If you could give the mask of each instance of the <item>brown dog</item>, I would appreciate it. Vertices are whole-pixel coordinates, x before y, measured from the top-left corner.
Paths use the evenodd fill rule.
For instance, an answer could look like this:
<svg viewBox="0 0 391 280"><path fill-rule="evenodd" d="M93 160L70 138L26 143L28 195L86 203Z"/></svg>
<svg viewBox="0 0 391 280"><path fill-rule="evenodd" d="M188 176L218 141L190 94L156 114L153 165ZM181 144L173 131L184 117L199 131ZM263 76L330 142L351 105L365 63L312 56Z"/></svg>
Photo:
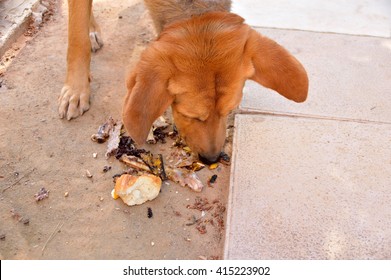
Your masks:
<svg viewBox="0 0 391 280"><path fill-rule="evenodd" d="M217 160L223 147L225 136L227 115L241 102L243 85L247 79L251 79L266 87L273 89L285 97L297 102L302 102L306 100L308 89L308 79L305 69L291 54L275 42L259 34L244 23L242 18L229 12L209 12L167 25L158 38L142 53L141 58L127 82L128 91L123 108L123 119L125 127L132 138L138 143L143 143L154 120L159 116L171 105L175 123L181 135L194 152L210 162Z"/></svg>
<svg viewBox="0 0 391 280"><path fill-rule="evenodd" d="M209 161L216 161L223 147L225 136L227 114L239 105L242 95L242 90L245 80L251 79L267 87L275 90L287 98L301 103L306 99L308 90L308 80L306 72L300 63L282 47L273 41L259 34L244 23L242 18L229 12L230 0L145 0L158 32L163 30L158 39L145 50L133 72L128 79L128 90L123 109L123 118L126 129L137 143L143 143L154 120L159 116L171 105L175 122L182 136L193 151ZM89 108L89 77L90 51L99 49L102 45L99 28L95 21L91 10L92 0L69 0L69 24L67 70L66 81L59 99L59 115L69 120L80 115Z"/></svg>
<svg viewBox="0 0 391 280"><path fill-rule="evenodd" d="M89 79L90 70L91 50L94 52L100 49L104 45L101 36L100 29L94 18L92 10L92 0L68 0L69 17L67 63L67 70L65 82L59 98L59 114L61 118L66 118L70 120L79 116L89 109L90 90ZM230 9L230 0L144 0L152 16L156 29L159 34L164 25L177 20L186 18L209 11L225 11Z"/></svg>

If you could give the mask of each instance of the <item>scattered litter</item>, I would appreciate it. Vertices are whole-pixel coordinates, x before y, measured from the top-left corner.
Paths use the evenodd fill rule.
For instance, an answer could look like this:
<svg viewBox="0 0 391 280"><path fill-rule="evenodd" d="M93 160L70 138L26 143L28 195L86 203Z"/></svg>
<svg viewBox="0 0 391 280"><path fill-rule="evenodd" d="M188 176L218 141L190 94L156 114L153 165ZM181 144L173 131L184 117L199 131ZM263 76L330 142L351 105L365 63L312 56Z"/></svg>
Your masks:
<svg viewBox="0 0 391 280"><path fill-rule="evenodd" d="M119 146L120 141L120 137L121 131L123 125L121 121L118 121L112 130L110 130L109 135L110 139L108 142L106 154L105 153L106 158L107 158L114 154L117 150Z"/></svg>
<svg viewBox="0 0 391 280"><path fill-rule="evenodd" d="M120 159L124 154L126 155L140 157L140 154L147 152L143 149L137 149L135 145L135 142L128 136L121 136L118 148L115 154L116 159Z"/></svg>
<svg viewBox="0 0 391 280"><path fill-rule="evenodd" d="M187 209L195 209L201 212L201 218L196 219L194 215L190 218L193 222L185 225L192 225L196 224L196 228L201 235L207 233L207 225L209 224L214 227L218 230L219 238L222 238L224 227L225 229L224 220L224 214L226 210L225 206L221 204L219 200L215 199L211 204L207 198L196 197L195 201L193 205L187 205Z"/></svg>
<svg viewBox="0 0 391 280"><path fill-rule="evenodd" d="M212 184L216 182L218 176L215 174L210 178L209 182Z"/></svg>
<svg viewBox="0 0 391 280"><path fill-rule="evenodd" d="M213 187L216 181L218 176L215 174L212 176L211 177L208 181L208 185L209 187Z"/></svg>
<svg viewBox="0 0 391 280"><path fill-rule="evenodd" d="M85 174L87 178L92 178L93 176L90 172L89 170L85 170Z"/></svg>
<svg viewBox="0 0 391 280"><path fill-rule="evenodd" d="M156 245L155 244L152 240L151 245L152 246Z"/></svg>
<svg viewBox="0 0 391 280"><path fill-rule="evenodd" d="M187 205L187 208L190 209L194 209L198 210L202 212L203 211L208 211L212 209L213 209L213 205L210 204L207 198L202 198L198 196L197 196L193 205Z"/></svg>
<svg viewBox="0 0 391 280"><path fill-rule="evenodd" d="M155 143L159 142L164 144L166 141L165 139L168 135L168 133L164 131L166 129L164 128L154 128L153 132L153 136L156 142Z"/></svg>
<svg viewBox="0 0 391 280"><path fill-rule="evenodd" d="M146 163L153 174L160 177L163 181L167 180L167 176L165 172L162 155L160 153L158 156L154 156L152 153L148 152L140 155L145 164Z"/></svg>
<svg viewBox="0 0 391 280"><path fill-rule="evenodd" d="M147 201L155 199L159 194L162 182L160 178L156 176L151 174L147 174L139 176L135 176L127 174L125 174L116 180L113 198L116 194L129 206L142 204Z"/></svg>
<svg viewBox="0 0 391 280"><path fill-rule="evenodd" d="M111 193L112 198L115 199L115 200L119 198L119 197L116 193L114 188Z"/></svg>
<svg viewBox="0 0 391 280"><path fill-rule="evenodd" d="M151 172L150 168L143 162L143 160L135 156L129 156L124 154L124 155L121 156L120 161L133 168L136 169L143 171Z"/></svg>
<svg viewBox="0 0 391 280"><path fill-rule="evenodd" d="M166 128L170 125L162 118L154 122L148 138L150 143L165 143L167 137L175 139L170 155L163 160L162 154L158 153L154 154L143 149L138 149L135 143L129 136L121 135L122 123L116 121L110 117L106 123L99 127L98 133L93 135L91 139L99 143L108 142L107 147L106 157L113 156L127 166L128 170L113 176L115 186L111 193L113 199L121 198L125 204L130 206L142 204L157 197L161 191L162 181L171 180L183 187L187 187L196 192L201 192L204 187L196 172L206 167L204 163L200 162L185 143L183 139L177 136L179 132L175 131L166 132ZM222 239L224 227L224 218L225 208L217 198L210 203L207 198L196 197L194 204L186 206L190 209L200 211L199 215L192 215L186 226L193 226L202 235L214 228ZM230 157L222 151L217 162L207 166L211 171L219 168L220 164L230 165ZM215 173L206 182L209 187L213 187L218 177ZM147 218L153 218L152 207L147 207ZM110 170L112 166L103 166L104 174ZM177 218L183 215L178 211L172 211ZM190 238L186 236L185 241L190 242ZM97 158L97 153L93 153L93 157ZM152 240L151 247L156 244ZM207 258L200 255L201 260ZM93 174L87 175L89 179ZM170 184L166 181L165 186ZM101 202L104 197L100 197ZM187 197L186 201L191 200Z"/></svg>
<svg viewBox="0 0 391 280"><path fill-rule="evenodd" d="M204 186L203 184L198 177L195 172L182 169L174 168L173 169L169 168L168 170L167 168L167 175L169 179L179 184L183 187L188 187L196 192L201 192Z"/></svg>
<svg viewBox="0 0 391 280"><path fill-rule="evenodd" d="M49 191L47 190L43 187L44 188L41 188L39 192L36 194L34 196L37 202L46 198L49 196Z"/></svg>
<svg viewBox="0 0 391 280"><path fill-rule="evenodd" d="M152 218L153 217L153 213L151 208L149 207L148 206L147 213L148 218Z"/></svg>
<svg viewBox="0 0 391 280"><path fill-rule="evenodd" d="M210 165L209 168L211 170L217 169L216 168L220 165L218 163L214 163Z"/></svg>
<svg viewBox="0 0 391 280"><path fill-rule="evenodd" d="M91 138L92 141L100 143L104 143L108 138L110 134L110 132L113 128L115 126L116 122L112 117L109 117L109 118L104 124L100 126L97 133L92 135Z"/></svg>
<svg viewBox="0 0 391 280"><path fill-rule="evenodd" d="M64 197L68 197L69 196L69 192L65 192L64 195Z"/></svg>
<svg viewBox="0 0 391 280"><path fill-rule="evenodd" d="M219 162L225 165L230 165L230 156L224 152L221 152L219 159Z"/></svg>
<svg viewBox="0 0 391 280"><path fill-rule="evenodd" d="M110 169L111 171L111 166L104 166L102 171L105 173L107 173Z"/></svg>
<svg viewBox="0 0 391 280"><path fill-rule="evenodd" d="M198 233L203 234L207 233L206 226L202 224L198 224L196 227L196 229L200 232Z"/></svg>
<svg viewBox="0 0 391 280"><path fill-rule="evenodd" d="M195 171L199 171L205 167L205 165L196 159L191 153L192 152L188 152L184 149L187 147L182 147L184 148L177 148L173 150L169 157L169 162L172 162L174 167L179 168L184 168Z"/></svg>
<svg viewBox="0 0 391 280"><path fill-rule="evenodd" d="M94 153L92 154L93 158L97 158L98 153Z"/></svg>
<svg viewBox="0 0 391 280"><path fill-rule="evenodd" d="M153 131L151 128L150 130L147 137L146 142L149 144L156 144L157 142L154 136Z"/></svg>
<svg viewBox="0 0 391 280"><path fill-rule="evenodd" d="M151 129L148 134L146 142L149 144L156 144L157 142L166 143L165 137L166 138L167 137L169 133L164 131L169 125L169 124L163 116L160 116L153 124Z"/></svg>
<svg viewBox="0 0 391 280"><path fill-rule="evenodd" d="M162 128L164 129L168 127L169 125L169 124L166 119L162 116L159 117L159 118L154 121L153 126L155 128Z"/></svg>

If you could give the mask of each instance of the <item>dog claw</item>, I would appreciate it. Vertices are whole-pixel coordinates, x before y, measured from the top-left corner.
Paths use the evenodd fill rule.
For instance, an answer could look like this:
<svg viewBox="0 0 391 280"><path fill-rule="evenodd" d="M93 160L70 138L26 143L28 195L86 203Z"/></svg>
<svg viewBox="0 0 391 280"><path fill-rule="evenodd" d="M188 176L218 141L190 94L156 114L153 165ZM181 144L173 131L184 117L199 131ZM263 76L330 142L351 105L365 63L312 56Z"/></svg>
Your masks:
<svg viewBox="0 0 391 280"><path fill-rule="evenodd" d="M89 34L91 45L91 50L92 52L96 52L104 46L103 41L101 37L100 33L95 31L96 32L90 32Z"/></svg>
<svg viewBox="0 0 391 280"><path fill-rule="evenodd" d="M83 113L89 109L89 94L88 90L81 91L73 90L68 86L64 86L62 90L61 95L59 99L59 118L65 118L68 120L75 118L82 115ZM85 93L79 93L83 91Z"/></svg>

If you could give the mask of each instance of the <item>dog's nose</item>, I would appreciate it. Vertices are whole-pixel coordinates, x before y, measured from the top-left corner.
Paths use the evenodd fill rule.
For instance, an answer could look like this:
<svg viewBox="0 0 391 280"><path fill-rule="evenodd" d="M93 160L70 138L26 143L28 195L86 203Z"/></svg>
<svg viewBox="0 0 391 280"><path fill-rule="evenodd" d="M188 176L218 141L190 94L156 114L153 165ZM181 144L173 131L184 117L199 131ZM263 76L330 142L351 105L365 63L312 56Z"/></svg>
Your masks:
<svg viewBox="0 0 391 280"><path fill-rule="evenodd" d="M215 156L205 156L201 154L199 154L199 159L204 163L209 165L214 163L218 161L219 157L220 154L219 154Z"/></svg>

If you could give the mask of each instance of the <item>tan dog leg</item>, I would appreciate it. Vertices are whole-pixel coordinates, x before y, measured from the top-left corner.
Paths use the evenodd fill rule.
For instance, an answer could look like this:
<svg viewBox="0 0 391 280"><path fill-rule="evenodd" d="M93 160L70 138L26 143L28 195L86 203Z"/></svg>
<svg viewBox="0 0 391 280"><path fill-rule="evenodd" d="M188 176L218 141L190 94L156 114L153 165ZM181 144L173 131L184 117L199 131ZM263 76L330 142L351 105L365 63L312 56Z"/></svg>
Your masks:
<svg viewBox="0 0 391 280"><path fill-rule="evenodd" d="M67 71L65 84L61 91L61 95L59 98L59 114L61 118L65 117L69 120L77 117L89 109L89 99L90 95L89 80L91 49L91 44L89 36L91 8L92 6L92 0L68 0L69 7L68 42L67 65Z"/></svg>

